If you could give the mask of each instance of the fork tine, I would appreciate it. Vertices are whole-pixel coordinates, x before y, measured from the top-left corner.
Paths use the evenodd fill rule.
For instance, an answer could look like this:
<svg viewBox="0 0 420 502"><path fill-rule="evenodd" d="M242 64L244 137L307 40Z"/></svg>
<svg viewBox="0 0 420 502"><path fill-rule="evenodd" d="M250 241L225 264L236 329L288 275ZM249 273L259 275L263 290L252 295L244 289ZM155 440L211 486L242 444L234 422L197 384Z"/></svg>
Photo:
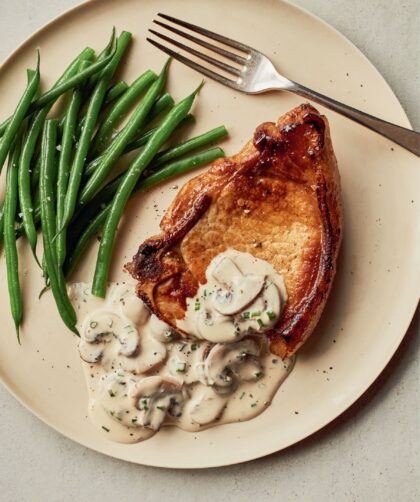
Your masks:
<svg viewBox="0 0 420 502"><path fill-rule="evenodd" d="M175 40L165 35L155 31L156 30L149 29L148 31L160 38L193 55L233 75L237 76L241 75L241 70L233 67L215 59L192 48L187 46L182 43Z"/></svg>
<svg viewBox="0 0 420 502"><path fill-rule="evenodd" d="M207 37L225 44L231 47L246 53L251 54L255 53L255 50L249 46L218 34L206 29L200 27L196 25L183 21L168 15L162 13L158 13L158 16L163 18L174 23L189 29L194 32L199 33Z"/></svg>
<svg viewBox="0 0 420 502"><path fill-rule="evenodd" d="M222 76L195 62L185 57L171 49L147 37L146 40L156 47L175 59L179 61L202 74L227 86L231 87L235 89L239 89L239 85L234 81Z"/></svg>
<svg viewBox="0 0 420 502"><path fill-rule="evenodd" d="M212 44L204 40L198 38L188 33L178 29L172 26L157 20L152 21L158 25L182 37L187 39L224 57L239 64L244 65L247 61L246 59L239 55L228 51L218 46Z"/></svg>

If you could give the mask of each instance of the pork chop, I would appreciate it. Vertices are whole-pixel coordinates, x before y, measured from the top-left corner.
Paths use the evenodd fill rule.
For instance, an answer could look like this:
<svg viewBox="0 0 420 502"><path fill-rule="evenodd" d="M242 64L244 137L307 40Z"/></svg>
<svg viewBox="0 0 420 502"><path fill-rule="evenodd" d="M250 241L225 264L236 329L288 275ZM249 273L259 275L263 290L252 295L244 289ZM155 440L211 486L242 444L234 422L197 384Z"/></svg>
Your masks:
<svg viewBox="0 0 420 502"><path fill-rule="evenodd" d="M336 268L336 262L342 234L342 208L339 176L327 119L309 104L302 104L280 118L277 123L263 123L256 130L253 137L236 156L215 160L208 171L192 179L183 186L170 206L160 224L162 233L146 240L126 268L138 282L137 294L158 317L172 326L185 316L187 300L195 295L199 285L206 282L206 269L214 257L230 248L250 254L271 264L284 279L288 295L288 300L275 327L266 333L270 340L270 349L274 354L284 357L294 354L309 336L317 323L327 300Z"/></svg>

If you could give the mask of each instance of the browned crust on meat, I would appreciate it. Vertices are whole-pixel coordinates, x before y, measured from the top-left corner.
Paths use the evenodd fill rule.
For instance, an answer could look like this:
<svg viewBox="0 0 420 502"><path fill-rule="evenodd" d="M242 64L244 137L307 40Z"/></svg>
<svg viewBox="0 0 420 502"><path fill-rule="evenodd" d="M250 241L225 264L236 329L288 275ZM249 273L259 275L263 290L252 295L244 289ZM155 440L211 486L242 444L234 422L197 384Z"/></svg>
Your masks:
<svg viewBox="0 0 420 502"><path fill-rule="evenodd" d="M174 326L177 320L184 317L187 297L195 296L199 283L206 283L205 272L213 257L231 247L243 251L270 262L285 278L289 299L275 328L268 333L272 351L282 357L294 354L312 332L325 305L336 269L336 261L342 234L342 208L338 170L331 142L327 119L309 104L303 104L285 115L276 123L264 123L256 129L253 140L247 143L238 155L215 161L207 172L191 180L180 190L161 222L162 233L146 240L126 268L138 281L137 293L160 318Z"/></svg>

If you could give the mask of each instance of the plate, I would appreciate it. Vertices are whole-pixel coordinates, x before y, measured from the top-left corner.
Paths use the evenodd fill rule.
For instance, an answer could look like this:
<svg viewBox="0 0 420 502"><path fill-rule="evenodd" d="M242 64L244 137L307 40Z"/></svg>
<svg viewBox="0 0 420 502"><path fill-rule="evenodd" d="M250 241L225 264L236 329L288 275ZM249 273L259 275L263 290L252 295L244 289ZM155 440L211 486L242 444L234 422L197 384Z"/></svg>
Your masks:
<svg viewBox="0 0 420 502"><path fill-rule="evenodd" d="M49 293L37 300L43 281L26 245L19 241L25 309L21 348L16 341L7 299L4 257L0 261L0 278L2 331L0 341L0 376L4 384L27 408L52 427L81 444L111 456L147 465L175 468L205 468L242 462L280 450L310 435L338 416L362 394L382 371L402 340L417 303L420 251L418 197L420 172L417 158L378 135L320 107L330 120L333 140L342 179L345 216L345 229L337 276L329 302L315 333L298 355L296 367L266 412L251 421L214 428L196 434L168 428L144 443L125 445L110 442L90 424L87 414L87 395L75 338L64 329ZM353 45L328 25L297 7L275 0L222 0L197 2L193 0L95 0L76 7L41 29L11 55L0 70L0 109L5 116L11 112L25 83L25 69L35 63L35 47L41 48L43 86L51 84L77 52L87 45L100 49L106 43L112 26L133 32L135 39L122 70L126 80L130 81L147 68L160 69L165 57L145 41L146 32L157 12L161 11L205 26L256 47L268 55L285 76L381 118L409 127L409 122L399 102L379 73ZM247 97L208 80L194 109L197 120L194 133L224 123L232 134L224 146L229 155L237 152L260 122L273 120L302 101L299 97L284 92ZM110 280L128 278L121 270L144 238L157 231L160 217L175 193L174 187L187 180L183 178L167 183L131 201L120 226ZM190 92L202 80L200 75L174 62L170 71L169 90L178 99ZM90 281L93 273L96 247L92 247L74 279Z"/></svg>

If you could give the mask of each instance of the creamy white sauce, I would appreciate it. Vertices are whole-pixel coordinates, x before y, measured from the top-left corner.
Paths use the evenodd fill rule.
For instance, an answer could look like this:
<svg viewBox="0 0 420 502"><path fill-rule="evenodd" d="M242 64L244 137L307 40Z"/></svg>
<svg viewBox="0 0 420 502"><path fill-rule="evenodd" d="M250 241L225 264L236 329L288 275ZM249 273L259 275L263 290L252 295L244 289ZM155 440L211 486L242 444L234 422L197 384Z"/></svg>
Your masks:
<svg viewBox="0 0 420 502"><path fill-rule="evenodd" d="M134 284L114 284L110 286L105 300L92 296L89 285L78 283L71 286L71 297L78 316L78 326L81 336L79 345L89 394L89 414L94 424L111 440L128 443L142 441L152 436L163 426L174 425L188 431L198 431L211 426L250 419L266 409L278 388L293 367L293 359L282 360L270 352L264 332L273 320L267 315L264 329L253 319L245 319L239 334L231 335L230 331L212 340L182 337L151 313L135 294ZM235 287L242 281L257 291L245 308L252 312L260 312L259 319L270 309L278 316L286 295L283 282L269 264L255 259L250 255L237 259L238 252L228 253L232 263L240 270L239 275L228 262L228 282L232 277L236 280ZM220 292L220 274L213 284L210 279L207 285L209 291ZM278 302L264 293L272 284L276 286ZM232 326L238 314L222 314ZM205 299L202 304L213 313L211 302ZM196 315L192 314L187 322L196 322ZM204 294L201 286L197 298ZM212 262L211 272L217 268ZM226 289L233 283L226 282Z"/></svg>

